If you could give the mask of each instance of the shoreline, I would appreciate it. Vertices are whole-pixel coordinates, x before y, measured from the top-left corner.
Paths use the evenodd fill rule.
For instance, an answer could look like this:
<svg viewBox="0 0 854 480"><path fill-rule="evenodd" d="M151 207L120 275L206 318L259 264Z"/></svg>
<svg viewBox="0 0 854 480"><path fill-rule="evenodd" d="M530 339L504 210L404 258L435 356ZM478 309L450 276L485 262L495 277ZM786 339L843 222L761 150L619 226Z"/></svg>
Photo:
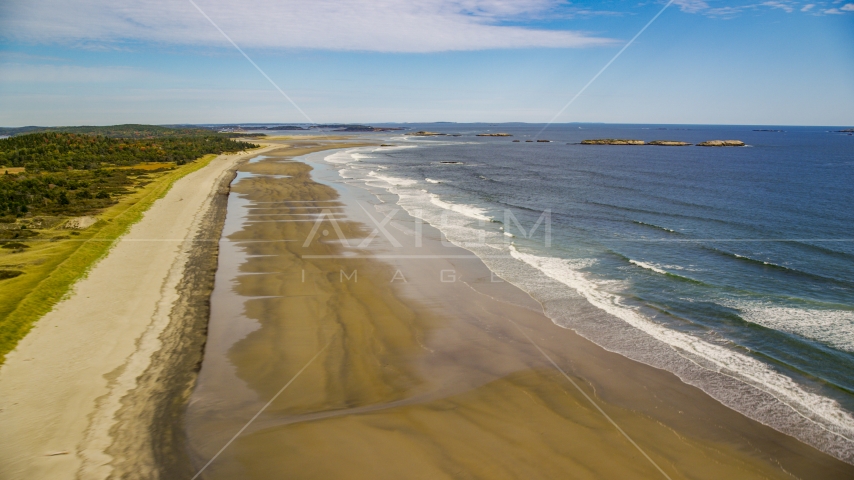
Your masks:
<svg viewBox="0 0 854 480"><path fill-rule="evenodd" d="M369 162L369 167L355 160L362 155L384 157L389 155L371 153L371 149L352 149L349 162L346 155L336 155L332 162L343 166L342 175L348 178L370 177L369 181L353 180L357 185L365 183L382 196L389 195L397 205L425 222L438 224L451 242L478 255L495 274L514 284L542 302L552 323L570 329L607 350L647 365L673 373L683 382L701 389L726 406L778 431L791 436L852 465L850 416L829 397L823 397L811 389L793 383L785 376L749 357L704 341L692 342L694 337L681 334L678 329L663 328L634 311L632 298L615 294L586 278L574 261L521 240L520 248L503 246L508 240L502 236L501 228L474 228L472 218L490 222L488 215L495 215L495 206L487 213L488 206L444 194L420 183L424 176L443 178L422 171L419 178L407 173L395 175L396 168L385 159ZM404 162L403 172L415 164ZM450 189L465 198L467 192ZM421 161L430 161L429 156L421 155ZM443 183L426 178L426 183ZM506 253L509 258L502 258L498 251ZM447 214L451 215L449 227ZM644 268L649 267L630 261Z"/></svg>
<svg viewBox="0 0 854 480"><path fill-rule="evenodd" d="M212 322L211 349L231 371L203 370L190 415L190 435L199 468L229 439L221 432L235 432L303 365L307 372L225 451L205 474L205 478L266 478L286 467L294 478L348 473L353 478L396 478L416 466L438 478L449 478L464 470L474 476L503 477L495 469L498 464L528 478L559 472L610 472L614 476L658 475L592 406L600 405L674 478L688 474L712 478L736 472L741 476L782 477L820 472L827 478L845 478L852 468L796 440L738 414L672 374L607 351L567 329L555 325L529 295L510 284L495 284L486 265L463 248L443 245L441 234L427 223L419 227L410 216L392 223L400 233L423 227L431 253L458 255L459 260L370 260L396 251L389 244L354 250L336 248L328 241L304 251L293 243L265 243L258 240L305 238L311 225L282 219L283 215L307 215L305 206L271 211L268 205L283 202L320 202L337 211L346 238L363 239L370 232L342 178L308 176L299 166L260 162L245 170L263 175L293 175L286 183L254 178L239 187L254 218L228 237L248 255L237 272L229 303L243 297L245 314ZM466 280L457 288L437 284L438 268L459 268ZM385 213L397 205L387 192L367 201ZM359 270L358 285L338 278L339 269L350 273L355 267ZM240 336L228 336L227 324L245 322ZM405 275L406 282L394 284L395 270ZM514 447L503 431L521 439ZM320 351L318 362L304 363ZM554 367L558 364L566 373L565 379ZM359 443L372 439L370 450ZM579 383L576 392L567 381Z"/></svg>
<svg viewBox="0 0 854 480"><path fill-rule="evenodd" d="M0 427L4 432L0 449L0 472L4 478L106 478L112 471L113 436L116 424L112 414L120 409L120 402L135 385L137 375L147 369L159 347L161 333L172 324L171 305L177 298L175 288L179 285L190 287L183 279L189 255L187 246L214 224L209 206L219 195L219 180L244 160L282 146L275 145L239 154L218 156L206 166L177 180L110 249L73 287L69 294L35 324L32 330L8 356L0 372ZM133 443L139 448L139 432L135 433ZM127 448L117 449L130 454Z"/></svg>

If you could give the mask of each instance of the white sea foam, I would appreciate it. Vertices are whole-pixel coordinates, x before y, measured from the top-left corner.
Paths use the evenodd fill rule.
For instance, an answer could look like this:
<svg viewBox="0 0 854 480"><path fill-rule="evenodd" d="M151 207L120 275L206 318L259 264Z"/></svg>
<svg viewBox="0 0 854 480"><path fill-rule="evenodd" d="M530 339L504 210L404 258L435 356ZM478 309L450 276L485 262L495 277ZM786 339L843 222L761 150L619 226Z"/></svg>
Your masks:
<svg viewBox="0 0 854 480"><path fill-rule="evenodd" d="M387 176L382 175L378 174L374 171L370 171L368 175L388 183L388 184L398 186L409 186L413 185L417 183L417 181L409 179L404 179Z"/></svg>
<svg viewBox="0 0 854 480"><path fill-rule="evenodd" d="M769 328L790 333L821 342L836 348L850 352L854 352L854 311L847 310L815 309L773 306L766 304L746 302L735 302L729 306L738 310L742 318L749 322Z"/></svg>
<svg viewBox="0 0 854 480"><path fill-rule="evenodd" d="M326 162L336 164L346 164L356 161L352 154L355 153L356 149L350 149L348 150L338 151L327 156L324 159Z"/></svg>
<svg viewBox="0 0 854 480"><path fill-rule="evenodd" d="M465 216L478 220L487 221L491 221L491 218L486 215L486 210L475 206L451 203L441 200L438 195L432 194L430 198L431 203L441 208L459 213Z"/></svg>
<svg viewBox="0 0 854 480"><path fill-rule="evenodd" d="M429 178L425 178L425 181L432 184L437 184L441 183L440 181L431 179Z"/></svg>
<svg viewBox="0 0 854 480"><path fill-rule="evenodd" d="M759 260L754 259L750 257L737 254L733 254L735 257L755 262L760 262L765 265L773 266L777 267L786 268L776 264L765 261Z"/></svg>
<svg viewBox="0 0 854 480"><path fill-rule="evenodd" d="M593 305L671 347L685 357L706 369L735 378L769 394L817 426L837 436L844 444L844 448L836 451L851 460L854 447L854 417L833 400L804 390L790 378L775 371L760 361L729 348L702 340L692 335L667 328L645 317L636 309L623 304L621 298L585 276L580 270L584 265L565 259L539 256L520 252L511 244L510 251L512 256L539 270L549 277L569 287L580 294ZM762 406L738 404L733 406L742 411L754 409L751 416L779 428L778 419L763 417ZM695 378L686 378L680 375L686 381L706 389L704 385ZM728 403L736 399L721 399Z"/></svg>
<svg viewBox="0 0 854 480"><path fill-rule="evenodd" d="M669 273L658 266L651 264L630 259L629 262L640 267L646 269L653 271L657 273L665 275Z"/></svg>

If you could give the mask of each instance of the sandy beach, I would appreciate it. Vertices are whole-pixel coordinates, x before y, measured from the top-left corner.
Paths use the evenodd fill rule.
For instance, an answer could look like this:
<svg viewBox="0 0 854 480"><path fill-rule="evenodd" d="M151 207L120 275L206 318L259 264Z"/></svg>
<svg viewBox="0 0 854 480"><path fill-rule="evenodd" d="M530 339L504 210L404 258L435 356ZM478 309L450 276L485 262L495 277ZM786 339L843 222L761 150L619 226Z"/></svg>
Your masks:
<svg viewBox="0 0 854 480"><path fill-rule="evenodd" d="M228 206L231 226L222 242L230 257L221 257L205 359L186 417L191 460L201 478L383 478L851 478L853 467L729 409L671 374L610 353L546 318L540 305L522 291L496 277L468 251L444 242L440 232L396 209L394 195L376 196L344 184L330 168L323 175L281 151L244 167L233 188L241 200ZM379 222L393 213L393 221Z"/></svg>
<svg viewBox="0 0 854 480"><path fill-rule="evenodd" d="M3 479L200 478L490 478L852 478L853 467L729 409L673 375L607 351L551 321L530 295L497 277L469 251L446 242L439 231L396 208L394 196L373 193L345 184L333 169L300 156L358 144L355 140L337 139L280 140L250 154L220 156L207 167L180 180L75 288L17 347L0 371L0 475Z"/></svg>
<svg viewBox="0 0 854 480"><path fill-rule="evenodd" d="M264 148L241 154L221 155L204 168L181 179L145 215L47 316L43 317L7 359L0 371L0 475L5 479L105 478L131 472L137 478L155 478L156 464L171 465L176 461L169 452L176 441L172 430L176 409L182 407L198 369L208 316L207 303L216 264L216 239L221 231L225 201L236 166L252 157L284 145L268 143Z"/></svg>

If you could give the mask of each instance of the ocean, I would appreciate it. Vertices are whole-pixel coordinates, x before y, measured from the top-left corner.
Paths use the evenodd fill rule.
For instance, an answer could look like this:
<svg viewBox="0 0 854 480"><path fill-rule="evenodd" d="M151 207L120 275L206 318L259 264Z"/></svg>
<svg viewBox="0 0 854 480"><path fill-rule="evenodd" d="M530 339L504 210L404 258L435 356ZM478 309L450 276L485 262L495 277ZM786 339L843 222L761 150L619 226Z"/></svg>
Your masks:
<svg viewBox="0 0 854 480"><path fill-rule="evenodd" d="M477 254L497 276L529 292L555 324L571 329L607 349L673 373L735 410L847 461L854 459L854 137L827 127L793 127L565 124L548 126L525 124L445 124L406 125L412 129L446 133L450 136L416 137L395 133L382 137L390 146L351 149L323 155L346 182L393 194L398 207L440 229L448 240ZM746 147L697 147L580 145L583 139L620 138L698 142L716 139L744 140ZM507 132L513 137L477 137L477 133ZM525 142L544 138L551 142Z"/></svg>

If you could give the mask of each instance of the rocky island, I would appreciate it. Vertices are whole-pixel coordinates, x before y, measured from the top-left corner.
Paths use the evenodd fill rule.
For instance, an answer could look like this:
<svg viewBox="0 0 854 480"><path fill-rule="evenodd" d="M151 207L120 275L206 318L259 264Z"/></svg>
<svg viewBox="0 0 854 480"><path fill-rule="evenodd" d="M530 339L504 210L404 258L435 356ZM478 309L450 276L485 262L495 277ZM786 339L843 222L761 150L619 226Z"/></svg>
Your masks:
<svg viewBox="0 0 854 480"><path fill-rule="evenodd" d="M512 136L512 134L506 133L480 133L482 134L478 134L475 136L484 137L508 137Z"/></svg>
<svg viewBox="0 0 854 480"><path fill-rule="evenodd" d="M275 131L303 130L309 129L302 126L288 125L279 125L277 126L272 126L264 128L264 130ZM239 130L243 130L243 128L239 126L230 126L228 127L223 127L223 129Z"/></svg>
<svg viewBox="0 0 854 480"><path fill-rule="evenodd" d="M355 124L319 124L315 125L300 126L296 125L286 125L270 126L262 129L272 131L316 130L342 132L386 132L402 130L404 128L396 127L375 127L367 125ZM229 127L234 130L244 130L239 126Z"/></svg>
<svg viewBox="0 0 854 480"><path fill-rule="evenodd" d="M582 140L581 144L586 145L645 145L645 142L643 140L621 139L590 139L586 140Z"/></svg>
<svg viewBox="0 0 854 480"><path fill-rule="evenodd" d="M739 140L710 140L697 144L698 146L711 147L738 147L745 146L744 142Z"/></svg>
<svg viewBox="0 0 854 480"><path fill-rule="evenodd" d="M408 133L405 135L414 136L447 136L447 134L443 133L424 131L419 131L417 132L412 133Z"/></svg>
<svg viewBox="0 0 854 480"><path fill-rule="evenodd" d="M650 142L649 141L649 145L664 146L689 146L693 144L689 143L680 141L664 140L655 140Z"/></svg>

